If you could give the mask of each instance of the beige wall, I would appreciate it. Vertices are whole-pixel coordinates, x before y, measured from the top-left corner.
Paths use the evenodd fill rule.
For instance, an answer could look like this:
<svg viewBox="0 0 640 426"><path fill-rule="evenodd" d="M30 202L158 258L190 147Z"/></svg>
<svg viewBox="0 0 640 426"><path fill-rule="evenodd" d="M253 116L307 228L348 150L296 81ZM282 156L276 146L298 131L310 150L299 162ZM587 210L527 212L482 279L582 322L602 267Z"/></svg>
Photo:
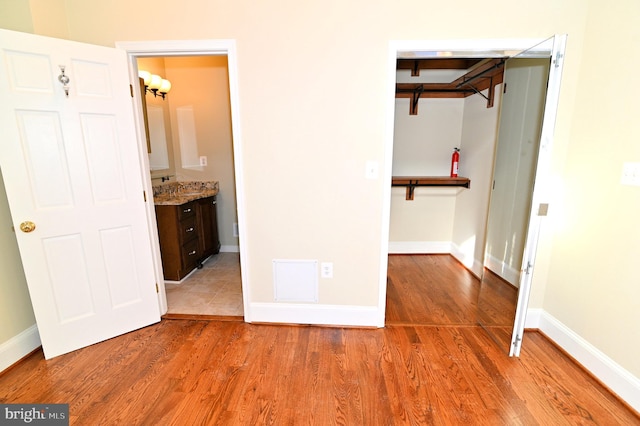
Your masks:
<svg viewBox="0 0 640 426"><path fill-rule="evenodd" d="M377 305L384 186L389 182L364 179L364 162L377 159L384 170L385 118L392 108L386 96L388 41L394 39L543 38L555 33L569 33L553 154L554 188L559 189L543 229L530 306L545 309L634 374L640 377L639 291L636 268L640 240L638 188L620 186L621 152L631 161L640 161L640 122L637 118L637 94L631 84L640 59L636 53L639 34L640 4L635 0L606 1L602 0L540 0L523 12L520 2L495 0L489 5L470 0L454 2L404 0L392 2L338 1L303 3L298 1L236 2L194 0L187 6L170 1L108 1L66 0L69 39L110 46L116 41L167 39L231 38L237 40L240 96L240 118L246 187L248 250L253 301L272 301L271 260L275 258L311 258L335 262L334 279L323 281L320 303ZM439 16L458 16L454 26L449 19L431 19L428 26L411 24L406 16L433 16L435 10ZM153 7L153 19L146 19ZM616 79L608 78L615 69Z"/></svg>
<svg viewBox="0 0 640 426"><path fill-rule="evenodd" d="M35 324L35 319L19 254L6 194L4 187L4 182L0 174L0 250L1 254L0 260L0 345L27 329Z"/></svg>
<svg viewBox="0 0 640 426"><path fill-rule="evenodd" d="M0 345L36 324L29 295L15 236L3 180L0 174L0 253L3 253L0 257ZM0 0L0 28L8 29L25 32L33 32L33 25L28 1L10 0Z"/></svg>
<svg viewBox="0 0 640 426"><path fill-rule="evenodd" d="M0 28L60 38L68 38L66 14L66 5L65 0L0 0Z"/></svg>
<svg viewBox="0 0 640 426"><path fill-rule="evenodd" d="M556 177L557 200L553 220L553 245L543 307L578 334L640 378L640 288L638 276L640 253L640 188L620 185L623 161L640 162L640 124L637 101L640 93L633 83L640 62L638 42L640 38L640 2L630 0L617 2L591 1L584 42L584 51L579 74L575 76L579 85L574 112L570 118L570 136L568 140L566 166L563 173ZM615 78L610 77L611 70L615 70ZM562 79L572 78L570 73Z"/></svg>
<svg viewBox="0 0 640 426"><path fill-rule="evenodd" d="M33 32L33 25L30 6L28 0L0 0L0 28L31 33Z"/></svg>
<svg viewBox="0 0 640 426"><path fill-rule="evenodd" d="M393 107L386 97L388 42L392 39L415 39L541 37L567 32L576 36L568 54L578 61L587 7L583 0L562 2L546 0L529 9L524 21L520 5L500 0L492 8L469 0L452 4L428 1L406 1L380 3L329 1L310 4L284 0L259 3L221 3L201 0L190 2L188 7L177 7L170 1L153 2L116 0L108 2L67 0L70 38L113 47L115 41L166 39L227 38L237 39L240 99L240 115L247 210L248 264L243 266L251 278L251 302L273 302L272 259L315 259L334 262L334 279L321 281L320 304L378 306L383 195L387 181L365 179L364 167L367 160L377 160L384 171L386 116ZM407 11L416 16L431 16L436 9L443 16L460 16L455 26L446 20L434 20L428 25L407 25ZM570 83L564 86L565 111L561 111L560 127L569 126L573 92L571 71L577 76L577 68L568 69ZM157 5L153 20L143 19L152 4ZM461 17L460 8L469 11Z"/></svg>

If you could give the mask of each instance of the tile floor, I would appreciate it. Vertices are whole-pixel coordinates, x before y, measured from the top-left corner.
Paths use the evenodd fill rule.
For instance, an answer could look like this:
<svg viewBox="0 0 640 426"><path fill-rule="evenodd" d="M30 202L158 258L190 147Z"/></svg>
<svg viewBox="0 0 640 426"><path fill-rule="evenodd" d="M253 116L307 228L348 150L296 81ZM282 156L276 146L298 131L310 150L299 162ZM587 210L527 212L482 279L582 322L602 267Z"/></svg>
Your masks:
<svg viewBox="0 0 640 426"><path fill-rule="evenodd" d="M243 316L243 307L239 257L239 253L220 253L211 257L203 264L203 268L195 271L179 284L165 283L168 307L168 314L174 314L218 315L225 316Z"/></svg>

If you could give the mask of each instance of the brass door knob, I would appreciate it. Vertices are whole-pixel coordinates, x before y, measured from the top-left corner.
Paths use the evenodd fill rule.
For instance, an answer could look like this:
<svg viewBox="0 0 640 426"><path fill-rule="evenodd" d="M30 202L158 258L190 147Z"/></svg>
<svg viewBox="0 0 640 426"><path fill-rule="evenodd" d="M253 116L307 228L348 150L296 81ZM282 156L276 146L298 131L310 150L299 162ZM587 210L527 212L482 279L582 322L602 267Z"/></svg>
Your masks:
<svg viewBox="0 0 640 426"><path fill-rule="evenodd" d="M29 221L25 221L20 224L20 230L26 233L29 233L35 230L36 226L33 222Z"/></svg>

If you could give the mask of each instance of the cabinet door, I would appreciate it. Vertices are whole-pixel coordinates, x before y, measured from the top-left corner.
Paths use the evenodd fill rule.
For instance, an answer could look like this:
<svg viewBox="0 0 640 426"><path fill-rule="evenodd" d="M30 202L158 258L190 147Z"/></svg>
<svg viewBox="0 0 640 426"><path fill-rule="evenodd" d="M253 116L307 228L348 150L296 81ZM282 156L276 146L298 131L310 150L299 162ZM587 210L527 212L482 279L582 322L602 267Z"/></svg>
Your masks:
<svg viewBox="0 0 640 426"><path fill-rule="evenodd" d="M199 219L199 236L201 257L204 258L219 252L220 246L217 223L216 204L215 196L198 200L198 210L197 208Z"/></svg>

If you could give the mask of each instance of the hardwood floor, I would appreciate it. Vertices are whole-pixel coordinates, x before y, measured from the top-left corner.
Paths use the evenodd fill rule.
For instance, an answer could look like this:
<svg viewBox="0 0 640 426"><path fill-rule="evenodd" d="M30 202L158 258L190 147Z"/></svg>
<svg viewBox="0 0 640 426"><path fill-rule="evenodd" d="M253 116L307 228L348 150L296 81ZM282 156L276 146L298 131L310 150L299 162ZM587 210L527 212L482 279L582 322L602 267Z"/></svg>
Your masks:
<svg viewBox="0 0 640 426"><path fill-rule="evenodd" d="M479 286L478 279L449 255L389 255L386 319L386 324L431 325L477 325L477 305Z"/></svg>
<svg viewBox="0 0 640 426"><path fill-rule="evenodd" d="M396 316L398 324L379 329L260 325L232 321L168 320L45 362L39 350L0 375L0 403L70 403L71 425L260 425L264 424L365 425L458 425L548 425L579 424L624 425L640 424L640 418L540 334L529 331L520 359L509 358L481 327L460 322L469 314L461 307L434 309L437 326L415 323L418 314L405 307L394 306L398 301L389 296L389 312L404 312L411 317ZM394 265L390 270L390 282L401 280ZM456 325L442 323L447 317Z"/></svg>

